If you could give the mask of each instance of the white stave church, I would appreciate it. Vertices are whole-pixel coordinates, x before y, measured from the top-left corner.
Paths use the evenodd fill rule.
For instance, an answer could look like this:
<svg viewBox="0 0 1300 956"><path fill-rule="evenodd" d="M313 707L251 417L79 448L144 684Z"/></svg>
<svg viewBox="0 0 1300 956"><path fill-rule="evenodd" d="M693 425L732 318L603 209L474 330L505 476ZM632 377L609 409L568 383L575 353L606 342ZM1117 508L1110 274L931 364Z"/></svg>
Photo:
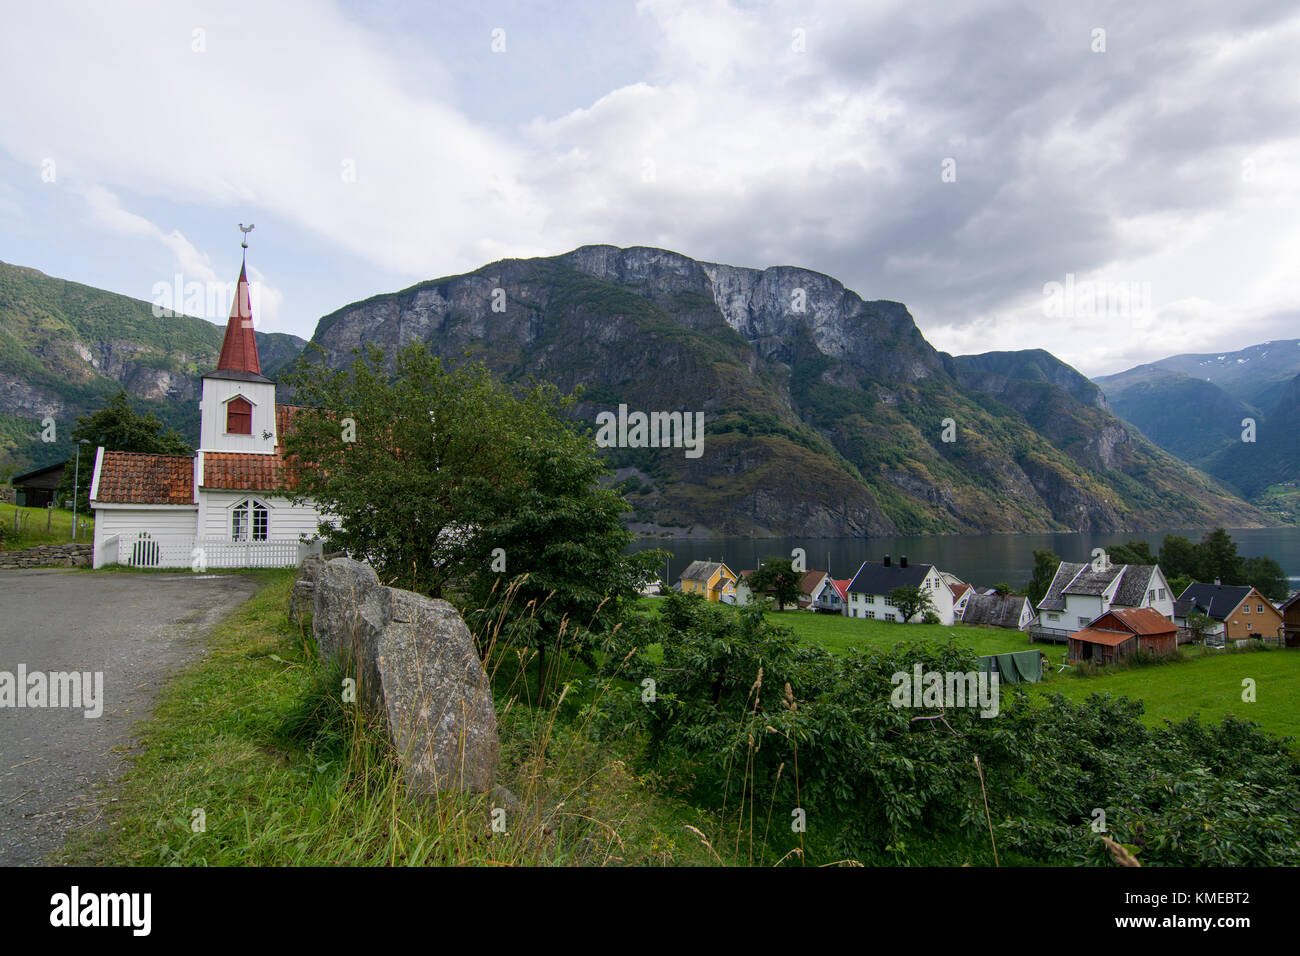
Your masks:
<svg viewBox="0 0 1300 956"><path fill-rule="evenodd" d="M294 504L283 492L293 484L280 441L296 407L275 404L275 383L262 375L253 327L246 268L242 266L217 368L202 377L200 445L193 457L97 450L89 495L95 518L93 566L121 565L202 570L208 567L280 567L297 565L305 554L316 548L320 514L312 503Z"/></svg>

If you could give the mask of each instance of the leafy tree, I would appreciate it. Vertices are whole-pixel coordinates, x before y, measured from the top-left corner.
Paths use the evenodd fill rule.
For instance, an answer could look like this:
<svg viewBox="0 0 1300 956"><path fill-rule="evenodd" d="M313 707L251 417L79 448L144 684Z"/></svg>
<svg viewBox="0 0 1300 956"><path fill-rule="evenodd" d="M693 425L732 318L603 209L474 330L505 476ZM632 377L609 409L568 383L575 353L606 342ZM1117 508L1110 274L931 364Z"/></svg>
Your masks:
<svg viewBox="0 0 1300 956"><path fill-rule="evenodd" d="M1281 601L1286 599L1290 590L1289 583L1283 570L1275 559L1265 556L1246 557L1242 563L1242 574L1238 583L1250 585L1272 600Z"/></svg>
<svg viewBox="0 0 1300 956"><path fill-rule="evenodd" d="M1009 595L1015 593L1010 583L1002 582L993 586L996 593L1001 596Z"/></svg>
<svg viewBox="0 0 1300 956"><path fill-rule="evenodd" d="M917 615L929 613L935 610L930 592L914 585L904 585L892 589L889 593L889 598L898 609L902 621L907 622Z"/></svg>
<svg viewBox="0 0 1300 956"><path fill-rule="evenodd" d="M1186 574L1167 576L1171 591L1175 598L1179 597L1194 581L1193 576Z"/></svg>
<svg viewBox="0 0 1300 956"><path fill-rule="evenodd" d="M770 557L765 559L749 579L750 589L757 593L770 595L776 602L778 611L783 611L786 604L797 604L801 591L802 574L793 569L793 560L787 557Z"/></svg>
<svg viewBox="0 0 1300 956"><path fill-rule="evenodd" d="M1163 571L1172 584L1174 577L1186 577L1192 580L1196 580L1200 572L1200 561L1196 544L1186 537L1178 535L1166 535L1159 552L1159 563Z"/></svg>
<svg viewBox="0 0 1300 956"><path fill-rule="evenodd" d="M1034 561L1034 569L1026 590L1032 604L1037 606L1046 594L1061 563L1061 558L1049 550L1035 550L1033 551Z"/></svg>
<svg viewBox="0 0 1300 956"><path fill-rule="evenodd" d="M1207 582L1219 580L1224 584L1237 583L1243 579L1243 561L1238 553L1236 544L1224 529L1218 528L1206 535L1197 548L1198 570L1201 580Z"/></svg>
<svg viewBox="0 0 1300 956"><path fill-rule="evenodd" d="M518 464L527 481L514 485L491 504L492 517L483 524L474 538L478 544L472 566L502 571L470 575L467 588L472 609L481 609L486 620L497 620L515 610L507 633L510 643L530 646L538 652L538 700L547 693L547 648L563 646L590 663L599 638L625 619L643 584L659 573L666 553L658 550L624 554L634 537L621 522L628 505L616 491L598 486L597 482L607 471L591 440L569 428L558 427L517 449Z"/></svg>
<svg viewBox="0 0 1300 956"><path fill-rule="evenodd" d="M1202 643L1207 632L1214 626L1213 620L1205 614L1199 611L1194 611L1187 615L1186 627L1191 632L1196 643Z"/></svg>
<svg viewBox="0 0 1300 956"><path fill-rule="evenodd" d="M539 673L544 681L546 647L591 656L593 636L616 626L638 588L662 563L661 553L622 554L631 539L619 520L626 506L619 495L596 484L603 471L593 443L562 415L572 402L550 385L519 390L495 381L480 363L447 364L416 343L396 353L390 374L383 351L371 348L340 371L304 365L288 377L307 408L296 414L284 442L299 480L293 496L312 499L332 519L320 525L328 547L371 562L382 580L437 597L449 597L482 612L509 615L501 634L539 651Z"/></svg>
<svg viewBox="0 0 1300 956"><path fill-rule="evenodd" d="M80 455L79 467L74 468L74 459L69 459L54 497L69 502L73 496L74 482L77 478L78 508L89 511L89 476L94 463L94 450L101 445L107 450L189 456L194 452L174 429L168 428L151 412L139 413L133 408L125 389L117 391L101 410L76 418L72 432L73 442L85 439L90 443L84 449L91 454L88 462L86 454Z"/></svg>
<svg viewBox="0 0 1300 956"><path fill-rule="evenodd" d="M1124 545L1111 546L1106 551L1113 564L1153 565L1159 563L1157 557L1151 553L1149 544L1145 541L1131 541Z"/></svg>

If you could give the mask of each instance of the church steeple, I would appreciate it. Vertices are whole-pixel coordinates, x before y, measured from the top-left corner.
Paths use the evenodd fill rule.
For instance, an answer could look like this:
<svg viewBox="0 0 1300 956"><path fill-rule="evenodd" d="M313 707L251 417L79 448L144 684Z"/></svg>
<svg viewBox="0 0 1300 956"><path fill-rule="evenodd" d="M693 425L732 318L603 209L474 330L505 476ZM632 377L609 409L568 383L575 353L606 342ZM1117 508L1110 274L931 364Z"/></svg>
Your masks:
<svg viewBox="0 0 1300 956"><path fill-rule="evenodd" d="M237 284L235 297L225 333L217 370L235 371L261 375L260 362L252 322L251 305L245 266L241 264L241 270Z"/></svg>

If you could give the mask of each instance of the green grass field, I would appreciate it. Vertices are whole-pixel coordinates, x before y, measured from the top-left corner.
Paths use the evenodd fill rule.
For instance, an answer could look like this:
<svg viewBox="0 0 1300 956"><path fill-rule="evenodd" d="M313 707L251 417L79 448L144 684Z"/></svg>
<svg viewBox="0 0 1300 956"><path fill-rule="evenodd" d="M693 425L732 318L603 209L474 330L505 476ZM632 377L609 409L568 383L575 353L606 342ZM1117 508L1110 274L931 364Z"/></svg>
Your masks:
<svg viewBox="0 0 1300 956"><path fill-rule="evenodd" d="M870 648L889 648L898 643L934 642L945 643L950 640L982 656L1037 648L1048 654L1055 667L1063 661L1065 645L1037 644L1031 645L1025 633L1005 629L979 626L909 624L844 617L840 615L812 613L803 609L768 613L768 621L789 628L802 639L819 645L832 653L844 653L855 647ZM651 613L656 613L656 598L644 598L641 605Z"/></svg>
<svg viewBox="0 0 1300 956"><path fill-rule="evenodd" d="M53 509L52 515L46 508L26 508L0 502L0 525L5 529L0 536L0 550L17 550L43 544L60 544L70 542L72 529L72 510ZM82 528L78 533L77 541L87 543L93 541L94 515L78 512L77 519ZM18 529L15 534L15 512L18 512ZM47 533L47 522L51 528Z"/></svg>
<svg viewBox="0 0 1300 956"><path fill-rule="evenodd" d="M1210 723L1217 723L1228 713L1258 722L1265 730L1279 736L1300 738L1300 652L1281 649L1243 652L1208 651L1183 649L1188 658L1178 662L1116 670L1091 677L1071 677L1042 684L1043 692L1058 692L1071 699L1081 700L1093 693L1105 693L1144 701L1146 723L1156 725L1166 719L1176 721L1195 715ZM1243 680L1249 678L1255 681L1255 702L1243 702Z"/></svg>
<svg viewBox="0 0 1300 956"><path fill-rule="evenodd" d="M854 647L887 648L897 643L950 640L983 656L1036 648L1047 654L1052 664L1048 677L1037 689L1041 693L1058 692L1071 699L1080 700L1095 692L1144 701L1146 722L1151 725L1196 715L1207 722L1216 723L1227 713L1254 720L1272 734L1300 739L1300 651L1275 650L1240 652L1215 651L1199 647L1182 647L1181 661L1108 670L1090 677L1059 670L1067 653L1065 644L1030 643L1025 633L990 627L902 624L793 610L769 613L769 620L793 630L801 639L818 644L833 653L843 653ZM1242 680L1247 677L1256 681L1256 700L1252 703L1242 702ZM657 598L645 598L642 605L653 614Z"/></svg>

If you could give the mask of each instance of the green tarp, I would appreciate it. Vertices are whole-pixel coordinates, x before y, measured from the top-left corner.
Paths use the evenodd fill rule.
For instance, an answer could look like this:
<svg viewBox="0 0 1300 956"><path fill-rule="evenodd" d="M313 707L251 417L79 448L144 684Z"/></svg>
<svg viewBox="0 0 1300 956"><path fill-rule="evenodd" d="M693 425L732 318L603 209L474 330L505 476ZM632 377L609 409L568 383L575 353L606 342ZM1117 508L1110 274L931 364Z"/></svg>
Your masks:
<svg viewBox="0 0 1300 956"><path fill-rule="evenodd" d="M1038 649L980 657L980 672L992 673L995 659L1000 684L1007 684L1024 682L1035 683L1042 681L1042 653Z"/></svg>

